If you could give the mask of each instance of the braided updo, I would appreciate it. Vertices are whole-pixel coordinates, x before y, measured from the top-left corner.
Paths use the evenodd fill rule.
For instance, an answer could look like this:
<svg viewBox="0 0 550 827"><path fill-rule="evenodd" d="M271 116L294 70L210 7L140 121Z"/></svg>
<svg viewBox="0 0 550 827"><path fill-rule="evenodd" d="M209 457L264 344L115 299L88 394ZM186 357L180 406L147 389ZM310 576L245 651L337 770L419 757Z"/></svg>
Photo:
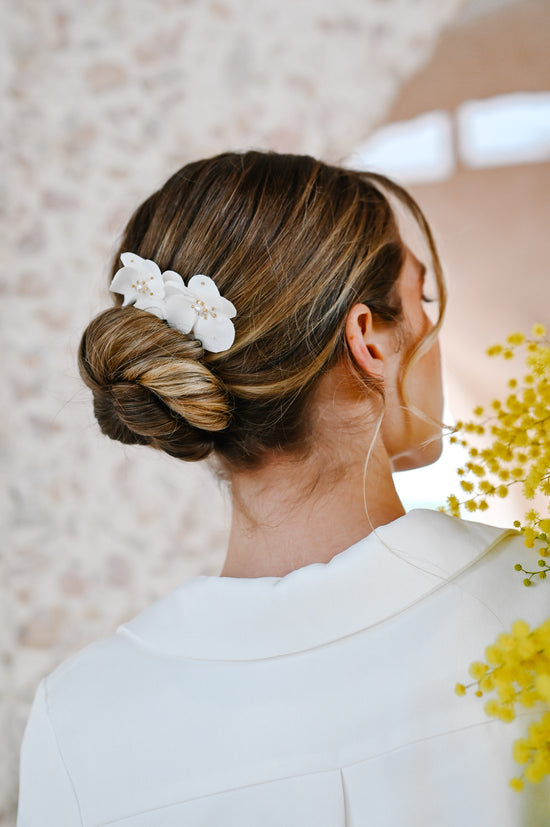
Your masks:
<svg viewBox="0 0 550 827"><path fill-rule="evenodd" d="M85 330L80 347L78 368L94 396L94 411L104 434L122 442L149 445L180 459L201 460L213 451L231 467L252 468L273 451L308 451L311 428L308 403L321 376L341 358L349 359L344 333L346 316L353 303L365 302L379 321L394 324L401 319L401 306L395 287L405 252L385 190L398 197L415 216L429 244L441 299L443 295L441 269L429 228L418 206L404 190L380 176L328 166L310 157L251 152L240 154L229 153L185 166L139 207L130 221L113 264L111 279L120 266L120 252L129 251L156 262L162 271L173 270L186 279L201 272L213 278L221 294L237 307L235 343L223 353L205 353L199 341L170 327L154 315L131 307L121 307L121 302L97 316ZM382 389L361 374L360 383L382 393Z"/></svg>

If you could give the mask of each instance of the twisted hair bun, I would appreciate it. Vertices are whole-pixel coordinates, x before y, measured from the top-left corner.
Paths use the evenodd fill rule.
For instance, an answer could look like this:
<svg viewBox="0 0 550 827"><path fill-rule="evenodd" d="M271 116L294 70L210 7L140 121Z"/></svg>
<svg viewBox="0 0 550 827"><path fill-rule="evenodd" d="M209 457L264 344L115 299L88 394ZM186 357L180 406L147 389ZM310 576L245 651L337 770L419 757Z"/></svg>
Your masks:
<svg viewBox="0 0 550 827"><path fill-rule="evenodd" d="M170 328L155 316L132 307L115 307L101 313L86 328L80 345L79 368L84 382L93 390L95 415L105 435L128 444L148 444L180 459L197 460L205 458L214 447L213 433L226 429L231 417L231 409L228 392L223 382L213 374L201 360L203 349L200 343Z"/></svg>

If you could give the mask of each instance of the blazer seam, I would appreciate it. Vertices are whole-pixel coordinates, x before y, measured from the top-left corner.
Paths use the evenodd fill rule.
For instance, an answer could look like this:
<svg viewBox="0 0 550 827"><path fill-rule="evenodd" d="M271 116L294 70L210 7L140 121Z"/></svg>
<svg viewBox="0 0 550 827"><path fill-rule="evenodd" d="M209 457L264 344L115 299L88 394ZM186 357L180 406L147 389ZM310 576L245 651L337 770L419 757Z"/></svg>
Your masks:
<svg viewBox="0 0 550 827"><path fill-rule="evenodd" d="M248 784L244 784L219 790L201 795L194 796L147 809L140 810L118 818L99 823L96 827L108 827L136 817L141 815L154 813L171 807L184 806L190 803L249 789L257 787L266 786L282 782L295 780L311 776L322 775L329 773L334 774L341 772L340 767L333 767L333 768L314 770L307 772L279 777L263 781L259 781Z"/></svg>
<svg viewBox="0 0 550 827"><path fill-rule="evenodd" d="M190 803L249 789L318 775L339 773L343 800L344 823L346 827L350 822L351 815L345 782L345 770L371 762L408 748L428 741L432 741L469 730L500 724L497 719L480 721L454 729L448 730L403 743L391 749L382 751L355 761L302 773L294 774L227 788L204 794L182 799L155 807L130 813L124 816L99 823L96 827L109 827L144 814L159 812L170 807L184 806ZM530 711L517 714L517 718L530 717Z"/></svg>

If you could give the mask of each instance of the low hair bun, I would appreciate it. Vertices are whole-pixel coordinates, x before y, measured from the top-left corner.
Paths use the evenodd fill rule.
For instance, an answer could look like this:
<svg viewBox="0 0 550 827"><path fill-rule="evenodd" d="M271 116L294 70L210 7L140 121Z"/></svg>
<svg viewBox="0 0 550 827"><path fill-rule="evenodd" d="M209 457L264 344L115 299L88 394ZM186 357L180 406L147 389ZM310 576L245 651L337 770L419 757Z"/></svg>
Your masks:
<svg viewBox="0 0 550 827"><path fill-rule="evenodd" d="M200 343L170 328L155 316L137 309L115 307L100 314L87 327L80 344L79 365L82 378L94 393L94 411L102 431L111 438L127 444L148 444L180 459L197 460L205 458L214 447L213 433L225 429L232 417L228 389L201 360L203 349Z"/></svg>

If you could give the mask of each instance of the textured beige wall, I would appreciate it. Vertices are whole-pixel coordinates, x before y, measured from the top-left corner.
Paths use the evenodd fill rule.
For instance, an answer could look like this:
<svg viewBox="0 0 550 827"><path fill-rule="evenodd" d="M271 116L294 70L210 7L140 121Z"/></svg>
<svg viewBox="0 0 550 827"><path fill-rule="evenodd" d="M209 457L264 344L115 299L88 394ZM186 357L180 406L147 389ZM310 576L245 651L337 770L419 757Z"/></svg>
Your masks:
<svg viewBox="0 0 550 827"><path fill-rule="evenodd" d="M4 10L3 29L10 43L3 59L8 72L8 226L7 263L0 274L3 386L0 459L2 489L2 682L0 774L0 824L13 824L19 742L38 680L70 653L106 633L190 575L215 572L220 568L228 521L228 507L206 467L183 465L144 449L124 447L102 438L93 419L89 397L77 377L75 354L82 329L91 316L110 303L105 284L109 258L124 222L135 205L183 161L227 148L257 146L316 153L330 159L344 157L384 113L401 82L428 57L444 24L456 13L461 0L330 0L298 0L283 7L274 0L92 0L13 0Z"/></svg>

